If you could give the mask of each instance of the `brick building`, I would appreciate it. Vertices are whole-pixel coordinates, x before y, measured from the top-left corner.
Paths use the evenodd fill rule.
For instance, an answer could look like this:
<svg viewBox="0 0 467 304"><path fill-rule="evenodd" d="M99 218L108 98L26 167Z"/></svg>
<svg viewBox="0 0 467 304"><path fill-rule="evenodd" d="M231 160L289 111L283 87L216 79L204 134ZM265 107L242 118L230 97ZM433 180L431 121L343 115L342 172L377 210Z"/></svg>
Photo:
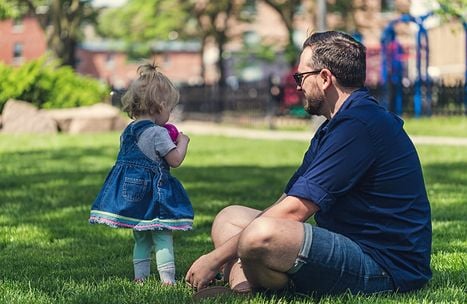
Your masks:
<svg viewBox="0 0 467 304"><path fill-rule="evenodd" d="M98 79L116 88L124 88L129 84L136 74L137 65L128 62L127 55L123 50L121 45L117 43L100 41L102 42L86 42L81 44L76 51L77 60L76 69L78 73Z"/></svg>
<svg viewBox="0 0 467 304"><path fill-rule="evenodd" d="M46 38L45 34L37 20L32 17L25 17L21 19L11 19L0 21L0 62L10 65L19 65L26 61L39 58L41 56L46 52L47 48Z"/></svg>
<svg viewBox="0 0 467 304"><path fill-rule="evenodd" d="M194 85L202 82L201 75L201 64L200 45L196 42L184 42L176 41L155 43L152 47L152 55L148 58L144 60L132 60L128 57L123 44L115 41L99 40L101 41L86 42L81 44L77 51L78 63L76 69L78 73L91 76L107 83L118 89L126 87L135 77L137 68L143 61L155 62L164 74L166 74L175 84L187 84Z"/></svg>

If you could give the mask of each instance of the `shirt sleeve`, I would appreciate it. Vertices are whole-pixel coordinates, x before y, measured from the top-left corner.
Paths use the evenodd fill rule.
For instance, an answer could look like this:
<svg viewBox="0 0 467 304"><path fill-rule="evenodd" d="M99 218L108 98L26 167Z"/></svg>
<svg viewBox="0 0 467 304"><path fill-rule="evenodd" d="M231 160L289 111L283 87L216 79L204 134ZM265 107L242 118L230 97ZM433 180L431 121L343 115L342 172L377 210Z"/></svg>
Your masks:
<svg viewBox="0 0 467 304"><path fill-rule="evenodd" d="M154 144L156 152L162 157L165 157L172 149L176 148L176 146L170 137L170 136L167 130L163 127L156 126L155 129L155 137Z"/></svg>
<svg viewBox="0 0 467 304"><path fill-rule="evenodd" d="M303 158L302 164L297 169L289 180L285 188L284 193L288 193L299 177L303 175L309 166L313 158L312 153L312 149L308 148ZM314 144L312 140L310 147Z"/></svg>
<svg viewBox="0 0 467 304"><path fill-rule="evenodd" d="M339 196L343 195L353 188L375 160L375 153L370 135L364 123L356 119L348 118L340 118L316 144L316 149L306 154L305 157L312 158L308 161L304 161L302 166L305 166L296 171L302 173L290 184L289 182L287 194L309 200L317 204L322 212L326 212L332 205Z"/></svg>

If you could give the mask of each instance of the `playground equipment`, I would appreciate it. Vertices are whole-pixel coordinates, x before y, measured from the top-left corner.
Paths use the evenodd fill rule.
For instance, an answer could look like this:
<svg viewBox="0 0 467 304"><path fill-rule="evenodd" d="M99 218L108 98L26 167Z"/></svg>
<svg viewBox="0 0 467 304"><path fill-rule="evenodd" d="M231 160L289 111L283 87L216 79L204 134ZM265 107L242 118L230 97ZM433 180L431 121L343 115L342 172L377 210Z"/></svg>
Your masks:
<svg viewBox="0 0 467 304"><path fill-rule="evenodd" d="M431 12L425 15L416 17L409 14L404 14L389 23L383 31L381 39L382 60L381 63L381 77L383 93L381 99L384 106L389 109L392 104L392 109L396 114L401 115L403 111L403 82L404 74L407 64L408 55L406 51L397 39L397 35L395 29L396 24L401 22L406 23L414 23L417 27L415 50L416 64L415 62L416 74L413 86L414 91L413 100L414 116L419 117L422 115L431 115L431 103L432 99L431 92L432 81L428 73L429 61L429 51L428 34L424 25L424 21L435 14ZM458 16L462 23L466 37L466 63L464 79L464 107L467 115L467 24L462 16Z"/></svg>
<svg viewBox="0 0 467 304"><path fill-rule="evenodd" d="M395 28L396 24L400 22L409 23L415 23L418 27L415 49L416 51L416 75L414 83L414 113L417 118L422 114L423 105L422 94L422 86L424 87L426 109L430 108L431 101L430 78L428 74L429 52L428 37L427 32L423 24L423 20L429 17L432 14L422 17L415 17L409 14L403 14L397 19L390 22L386 27L383 32L381 40L382 50L382 57L381 78L383 85L383 89L382 102L388 109L392 99L393 110L397 115L402 115L403 95L403 79L406 66L407 54L403 47L397 40ZM393 91L391 95L391 84ZM424 63L422 66L422 58Z"/></svg>

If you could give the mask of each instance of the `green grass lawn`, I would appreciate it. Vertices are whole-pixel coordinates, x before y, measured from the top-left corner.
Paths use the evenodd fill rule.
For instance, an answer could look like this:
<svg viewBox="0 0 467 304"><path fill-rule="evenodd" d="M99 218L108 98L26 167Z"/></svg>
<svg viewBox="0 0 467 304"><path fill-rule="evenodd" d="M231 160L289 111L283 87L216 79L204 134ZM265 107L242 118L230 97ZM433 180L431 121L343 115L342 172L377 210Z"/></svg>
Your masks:
<svg viewBox="0 0 467 304"><path fill-rule="evenodd" d="M467 116L438 116L417 118L406 116L403 117L405 130L412 136L418 136L422 135L427 136L464 137L467 137ZM278 117L276 120L276 129L283 131L309 131L311 125L316 126L311 121L311 119L289 119ZM255 126L245 126L245 128L253 128L265 130L270 126L265 121L257 120ZM230 124L226 123L227 126L233 126L234 124Z"/></svg>
<svg viewBox="0 0 467 304"><path fill-rule="evenodd" d="M426 117L422 118L417 118L403 117L405 122L404 126L410 135L420 135L437 136L460 137L467 137L467 116L436 116L429 118Z"/></svg>
<svg viewBox="0 0 467 304"><path fill-rule="evenodd" d="M191 303L191 290L181 281L192 261L212 248L209 236L210 226L216 213L225 206L238 203L264 209L280 195L289 177L300 162L308 143L297 141L286 142L203 136L192 136L189 153L183 165L172 171L184 184L193 202L196 215L194 232L175 232L175 246L178 286L165 288L159 284L157 274L153 274L147 284L139 286L132 283L132 238L130 230L112 229L102 225L91 225L87 223L90 206L115 158L119 133L95 135L18 136L0 134L0 303ZM467 147L418 146L433 212L433 246L432 265L434 277L427 287L414 293L366 297L346 295L320 299L325 303L467 303ZM257 295L248 303L314 303L316 299L297 297L277 297ZM204 303L244 303L245 299L232 297L227 299L208 301Z"/></svg>

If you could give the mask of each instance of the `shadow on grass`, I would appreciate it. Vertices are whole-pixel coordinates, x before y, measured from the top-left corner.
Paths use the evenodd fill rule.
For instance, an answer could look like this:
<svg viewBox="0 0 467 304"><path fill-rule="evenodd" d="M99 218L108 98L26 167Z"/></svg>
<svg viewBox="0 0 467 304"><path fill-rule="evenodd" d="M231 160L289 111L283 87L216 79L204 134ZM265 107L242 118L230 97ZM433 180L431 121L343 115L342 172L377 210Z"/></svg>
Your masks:
<svg viewBox="0 0 467 304"><path fill-rule="evenodd" d="M132 263L131 259L133 243L130 230L111 229L101 225L91 225L87 223L90 206L114 160L116 151L114 146L104 146L98 149L89 148L50 150L38 150L15 153L2 153L0 160L2 171L0 178L0 206L2 210L0 221L0 250L1 278L15 281L26 287L30 286L50 295L60 290L62 282L71 280L78 283L97 282L109 277L132 278ZM295 170L293 166L256 166L252 165L220 166L213 164L206 166L184 166L172 171L185 186L194 206L196 217L194 232L175 232L175 248L177 259L177 277L181 279L193 260L210 250L212 246L209 236L212 221L219 210L231 204L242 204L261 209L267 207L279 197L288 179ZM465 203L467 178L467 162L462 162L428 164L423 169L429 191L435 191L431 198L434 224L434 251L454 252L465 251L465 246L461 244L456 247L454 242L464 238L467 207ZM434 286L442 288L445 281L466 280L458 270L437 270ZM440 202L444 198L460 192L463 197Z"/></svg>
<svg viewBox="0 0 467 304"><path fill-rule="evenodd" d="M446 163L437 163L424 166L424 171L425 181L429 195L432 208L432 217L433 221L465 221L467 214L467 205L465 201L467 197L467 162L448 162Z"/></svg>
<svg viewBox="0 0 467 304"><path fill-rule="evenodd" d="M75 282L96 282L108 277L132 278L132 252L133 242L130 230L112 229L102 225L90 225L87 221L91 204L99 190L114 160L116 149L85 149L38 150L16 153L2 153L0 163L5 169L0 177L0 190L2 214L0 225L1 233L9 236L0 238L0 252L1 276L50 294L61 288L59 283L71 279ZM198 219L192 232L175 232L175 249L177 257L177 277L181 278L195 259L212 248L209 234L212 221L219 210L233 203L247 204L257 208L262 208L270 204L280 195L287 177L291 175L294 168L285 166L279 167L234 166L228 167L208 166L204 167L186 166L172 171L185 185L193 204Z"/></svg>

